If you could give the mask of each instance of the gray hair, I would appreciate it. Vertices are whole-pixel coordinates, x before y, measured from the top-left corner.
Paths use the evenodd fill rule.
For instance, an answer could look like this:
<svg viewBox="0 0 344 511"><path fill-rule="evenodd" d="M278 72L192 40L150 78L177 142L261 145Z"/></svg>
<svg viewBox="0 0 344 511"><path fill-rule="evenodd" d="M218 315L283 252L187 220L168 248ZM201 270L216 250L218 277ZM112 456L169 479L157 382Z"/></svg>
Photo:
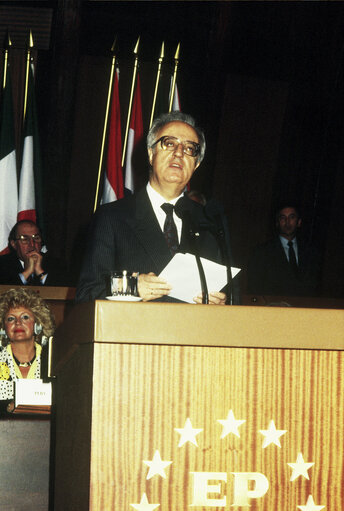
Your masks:
<svg viewBox="0 0 344 511"><path fill-rule="evenodd" d="M187 114L183 113L179 111L174 111L169 113L163 114L155 118L149 131L147 137L147 149L151 149L156 141L157 133L167 124L173 122L182 122L192 127L195 131L198 137L199 142L200 146L200 152L197 158L197 163L201 163L204 157L206 146L205 137L202 129L197 126L195 121L193 117Z"/></svg>

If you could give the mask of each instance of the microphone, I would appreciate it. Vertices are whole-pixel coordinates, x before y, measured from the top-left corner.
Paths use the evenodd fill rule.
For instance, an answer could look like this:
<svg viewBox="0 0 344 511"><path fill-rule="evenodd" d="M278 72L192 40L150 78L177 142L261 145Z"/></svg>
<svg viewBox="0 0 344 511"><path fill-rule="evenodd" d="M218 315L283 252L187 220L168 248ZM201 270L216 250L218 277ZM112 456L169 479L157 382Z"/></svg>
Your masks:
<svg viewBox="0 0 344 511"><path fill-rule="evenodd" d="M209 297L205 274L203 266L200 257L199 242L198 244L199 234L199 229L196 225L194 221L188 204L189 200L183 195L176 203L175 208L175 212L177 216L181 219L183 223L183 227L187 233L193 251L195 256L197 266L200 279L202 294L202 304L209 304Z"/></svg>
<svg viewBox="0 0 344 511"><path fill-rule="evenodd" d="M231 268L231 259L230 255L226 241L224 220L223 222L224 210L223 205L211 198L204 207L204 213L206 217L212 224L212 230L216 237L220 248L221 256L226 266L227 277L227 281L229 293L229 304L232 305L233 303L233 280Z"/></svg>

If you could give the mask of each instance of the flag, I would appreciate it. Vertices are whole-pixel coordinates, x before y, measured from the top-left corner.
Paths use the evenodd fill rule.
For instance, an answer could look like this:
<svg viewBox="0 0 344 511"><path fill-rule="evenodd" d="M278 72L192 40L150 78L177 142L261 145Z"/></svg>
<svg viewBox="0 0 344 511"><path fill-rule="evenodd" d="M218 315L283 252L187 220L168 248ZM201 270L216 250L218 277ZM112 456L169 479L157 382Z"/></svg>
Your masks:
<svg viewBox="0 0 344 511"><path fill-rule="evenodd" d="M134 191L134 168L133 159L138 145L142 138L143 134L142 106L141 101L141 92L139 75L137 75L137 81L132 111L128 136L125 175L125 188L133 193Z"/></svg>
<svg viewBox="0 0 344 511"><path fill-rule="evenodd" d="M172 110L170 111L181 111L181 108L179 94L177 84L177 82L175 82L174 94L173 95ZM172 91L173 77L171 77L170 87L169 98L169 103L170 101ZM185 188L184 192L190 191L191 187L189 182L188 182Z"/></svg>
<svg viewBox="0 0 344 511"><path fill-rule="evenodd" d="M101 204L103 204L114 201L123 197L124 193L123 184L123 176L121 160L121 145L122 147L121 136L120 107L119 96L119 89L118 85L119 79L118 69L115 74L111 105L109 130L108 139L108 147L106 171L104 179L103 191L102 195Z"/></svg>
<svg viewBox="0 0 344 511"><path fill-rule="evenodd" d="M176 81L175 85L173 97L172 107L172 111L181 111L181 108L179 95L178 90L177 83ZM173 77L171 77L170 91L169 96L169 103L170 101L172 91Z"/></svg>
<svg viewBox="0 0 344 511"><path fill-rule="evenodd" d="M28 76L27 101L26 111L23 132L23 148L19 187L18 220L31 220L38 223L44 232L43 202L42 168L37 116L34 83L33 69L30 65Z"/></svg>
<svg viewBox="0 0 344 511"><path fill-rule="evenodd" d="M0 124L0 255L8 251L8 236L10 231L16 222L18 202L17 173L16 170L16 160L15 139L13 113L12 88L9 70L7 70L7 78L5 87L2 92L2 100Z"/></svg>

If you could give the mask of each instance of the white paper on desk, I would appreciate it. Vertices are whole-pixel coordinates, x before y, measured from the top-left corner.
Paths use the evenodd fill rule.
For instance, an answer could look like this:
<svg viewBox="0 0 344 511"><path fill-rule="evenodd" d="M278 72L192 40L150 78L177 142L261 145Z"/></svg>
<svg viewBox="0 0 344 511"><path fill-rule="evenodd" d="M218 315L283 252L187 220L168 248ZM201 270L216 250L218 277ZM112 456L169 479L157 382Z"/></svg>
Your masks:
<svg viewBox="0 0 344 511"><path fill-rule="evenodd" d="M163 270L159 276L165 279L172 287L169 296L182 300L189 303L194 303L193 298L201 293L201 285L196 260L194 255L187 253L188 254L177 253ZM227 283L227 271L225 266L203 258L201 260L206 278L207 285L209 293L221 290ZM233 279L241 269L231 267Z"/></svg>

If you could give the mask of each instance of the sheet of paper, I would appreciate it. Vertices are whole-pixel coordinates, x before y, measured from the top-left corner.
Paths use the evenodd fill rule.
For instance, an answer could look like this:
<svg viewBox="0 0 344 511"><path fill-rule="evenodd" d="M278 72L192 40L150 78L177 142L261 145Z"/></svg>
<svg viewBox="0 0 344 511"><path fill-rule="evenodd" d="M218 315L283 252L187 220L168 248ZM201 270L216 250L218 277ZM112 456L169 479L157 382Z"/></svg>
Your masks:
<svg viewBox="0 0 344 511"><path fill-rule="evenodd" d="M172 287L169 296L182 300L189 303L194 303L193 298L201 293L201 285L196 260L194 255L187 253L188 254L177 253L161 273L160 277L164 278ZM220 291L227 284L227 277L226 266L201 258L202 263L207 282L208 292ZM233 278L241 269L232 267L232 274Z"/></svg>

